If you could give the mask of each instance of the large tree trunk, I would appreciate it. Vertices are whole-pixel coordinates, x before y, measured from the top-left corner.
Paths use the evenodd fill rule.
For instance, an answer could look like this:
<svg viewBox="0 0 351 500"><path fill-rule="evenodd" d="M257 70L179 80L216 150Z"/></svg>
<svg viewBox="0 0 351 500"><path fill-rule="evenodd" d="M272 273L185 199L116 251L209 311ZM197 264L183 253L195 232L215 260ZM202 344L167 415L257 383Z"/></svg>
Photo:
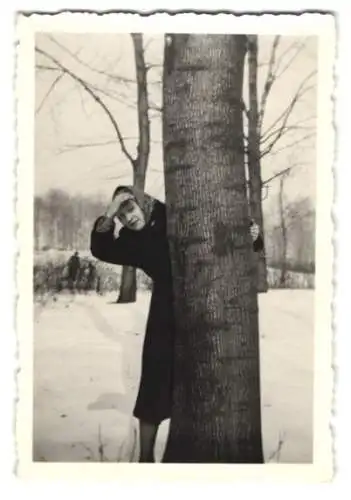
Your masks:
<svg viewBox="0 0 351 500"><path fill-rule="evenodd" d="M137 86L137 104L138 118L139 140L137 147L137 156L133 163L133 184L140 189L144 190L145 187L146 173L149 157L150 139L150 129L148 113L149 109L147 87L147 70L144 57L143 41L142 34L138 33L132 35L135 58ZM136 269L125 266L122 271L121 283L119 296L117 300L118 303L131 303L136 301L137 286L136 275Z"/></svg>
<svg viewBox="0 0 351 500"><path fill-rule="evenodd" d="M246 37L229 35L173 35L166 37L164 80L164 152L166 197L168 213L168 227L174 284L176 328L173 405L169 437L163 462L191 463L262 463L258 315L257 293L252 279L253 263L253 251L248 229L249 220L244 163L243 130L241 102Z"/></svg>
<svg viewBox="0 0 351 500"><path fill-rule="evenodd" d="M257 35L248 35L248 67L249 89L248 139L248 152L249 192L249 198L251 217L260 225L262 238L264 238L264 227L262 205L262 185L261 174L260 151L260 134L258 116L257 72L258 64L258 50ZM265 251L255 253L257 289L260 292L267 292L268 288L267 279L267 272Z"/></svg>

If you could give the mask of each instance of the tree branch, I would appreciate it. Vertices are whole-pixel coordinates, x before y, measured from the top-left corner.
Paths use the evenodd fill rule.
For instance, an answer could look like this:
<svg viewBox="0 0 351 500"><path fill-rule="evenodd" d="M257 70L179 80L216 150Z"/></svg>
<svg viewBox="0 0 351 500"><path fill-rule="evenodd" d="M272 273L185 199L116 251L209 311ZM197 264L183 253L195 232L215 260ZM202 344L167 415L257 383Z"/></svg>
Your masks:
<svg viewBox="0 0 351 500"><path fill-rule="evenodd" d="M315 135L315 133L310 133L292 142L287 144L281 148L273 152L272 153L273 146L271 147L265 148L267 149L262 152L261 153L261 159L268 154L275 155L276 155L284 150L288 149L297 145Z"/></svg>
<svg viewBox="0 0 351 500"><path fill-rule="evenodd" d="M86 93L83 87L77 82L75 82L78 91L81 104L83 111L86 117L88 118L90 115L87 110L86 108L86 104L84 98L86 94ZM89 98L89 94L88 96L88 100Z"/></svg>
<svg viewBox="0 0 351 500"><path fill-rule="evenodd" d="M296 58L305 47L305 43L301 43L293 43L282 53L277 62L276 69L277 78L280 78L291 65ZM279 69L283 61L285 56L295 48L296 48L295 52L293 54L286 64L284 65L282 70L279 73Z"/></svg>
<svg viewBox="0 0 351 500"><path fill-rule="evenodd" d="M268 96L271 91L273 86L278 79L282 76L305 47L305 43L292 43L277 59L276 54L279 43L280 37L275 37L272 46L270 59L268 63L268 68L266 81L262 97L261 104L259 127L261 133ZM285 56L294 49L294 52L279 72L281 67L285 57Z"/></svg>
<svg viewBox="0 0 351 500"><path fill-rule="evenodd" d="M54 57L45 51L37 47L35 47L36 52L46 57L52 61L59 68L68 75L74 80L78 82L94 100L97 104L98 103L110 120L116 133L118 139L121 147L122 151L134 167L135 160L134 159L126 148L124 140L118 125L114 117L102 99L95 93L87 82L78 76L61 63Z"/></svg>
<svg viewBox="0 0 351 500"><path fill-rule="evenodd" d="M61 73L57 75L57 76L52 83L49 88L35 112L36 115L40 112L45 102L48 98L51 93L55 87L62 78L64 75L64 73L62 71Z"/></svg>
<svg viewBox="0 0 351 500"><path fill-rule="evenodd" d="M284 135L289 132L293 130L304 130L313 128L310 126L303 126L302 124L316 118L315 115L312 115L308 117L297 121L292 124L286 125L284 131ZM276 129L269 133L265 132L261 137L260 144L262 145L279 133L280 129Z"/></svg>
<svg viewBox="0 0 351 500"><path fill-rule="evenodd" d="M116 101L131 109L135 110L137 103L135 102L128 102L128 98L127 97L123 97L120 93L118 94L110 90L107 90L100 87L94 84L89 84L90 88L95 91L106 97L107 97Z"/></svg>
<svg viewBox="0 0 351 500"><path fill-rule="evenodd" d="M104 70L100 70L92 66L83 60L76 54L70 50L64 45L57 40L51 35L49 35L49 39L59 47L78 63L95 73L102 75L116 82L127 84L134 84L135 86L135 81L131 79L126 78L116 74L110 73ZM114 60L114 64L118 63L121 58Z"/></svg>
<svg viewBox="0 0 351 500"><path fill-rule="evenodd" d="M98 142L90 142L84 143L68 144L57 150L56 152L57 156L75 151L79 149L93 148L97 147L112 146L117 144L115 139L109 140ZM138 137L134 137L130 136L131 137L124 137L124 141L137 141ZM163 142L158 140L150 140L150 144L156 144L159 146Z"/></svg>
<svg viewBox="0 0 351 500"><path fill-rule="evenodd" d="M297 90L294 96L288 105L272 124L266 130L264 134L265 135L269 134L280 121L281 123L278 131L270 145L267 148L265 154L267 154L272 150L274 146L281 137L286 126L290 116L297 103L306 92L310 90L313 86L304 87L305 85L310 78L315 75L315 70L302 81Z"/></svg>
<svg viewBox="0 0 351 500"><path fill-rule="evenodd" d="M154 103L151 102L149 105L149 109L155 111L159 112L157 113L162 113L163 111L163 107Z"/></svg>
<svg viewBox="0 0 351 500"><path fill-rule="evenodd" d="M53 67L41 64L37 64L36 67L36 69L51 71L62 71L59 68L55 67Z"/></svg>
<svg viewBox="0 0 351 500"><path fill-rule="evenodd" d="M283 175L289 174L291 170L295 167L300 164L302 164L302 162L297 162L299 163L294 164L283 170L275 174L269 178L264 181L262 181L262 186L267 185L273 180Z"/></svg>
<svg viewBox="0 0 351 500"><path fill-rule="evenodd" d="M267 104L267 100L276 77L274 73L274 69L277 49L280 41L281 35L276 35L273 41L267 73L264 89L262 94L259 113L258 118L258 129L260 133L262 126L263 120Z"/></svg>
<svg viewBox="0 0 351 500"><path fill-rule="evenodd" d="M148 71L155 68L163 68L163 64L157 63L149 63L145 65L147 71Z"/></svg>
<svg viewBox="0 0 351 500"><path fill-rule="evenodd" d="M111 145L116 145L116 140L114 139L115 140L110 140L98 142L92 143L94 142L85 143L69 144L65 145L62 149L58 150L57 153L59 155L74 151L78 149L101 147ZM124 137L124 141L128 140L130 138Z"/></svg>

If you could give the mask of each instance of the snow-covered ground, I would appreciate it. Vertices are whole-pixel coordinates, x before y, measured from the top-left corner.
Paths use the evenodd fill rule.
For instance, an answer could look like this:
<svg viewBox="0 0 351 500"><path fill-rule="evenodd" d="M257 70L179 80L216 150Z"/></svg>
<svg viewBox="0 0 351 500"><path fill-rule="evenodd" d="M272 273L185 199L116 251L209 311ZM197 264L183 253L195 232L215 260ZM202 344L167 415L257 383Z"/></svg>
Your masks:
<svg viewBox="0 0 351 500"><path fill-rule="evenodd" d="M139 380L141 351L150 295L146 292L139 292L137 304L121 305L113 303L115 296L75 296L63 295L54 300L35 304L34 357L34 440L33 457L34 461L65 462L90 461L135 461L137 457L137 423L131 416ZM262 407L264 451L266 461L289 463L304 463L312 461L313 375L313 320L314 292L310 290L273 290L259 296L260 309ZM161 458L167 434L168 422L164 422L160 430L157 447L157 459Z"/></svg>

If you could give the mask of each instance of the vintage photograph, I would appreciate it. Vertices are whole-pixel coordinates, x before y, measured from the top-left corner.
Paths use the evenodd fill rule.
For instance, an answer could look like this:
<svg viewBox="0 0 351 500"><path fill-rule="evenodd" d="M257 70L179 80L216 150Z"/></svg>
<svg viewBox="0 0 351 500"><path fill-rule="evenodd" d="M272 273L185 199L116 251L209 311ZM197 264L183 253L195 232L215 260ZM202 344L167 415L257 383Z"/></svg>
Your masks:
<svg viewBox="0 0 351 500"><path fill-rule="evenodd" d="M265 32L239 31L216 33L204 26L195 33L172 30L172 25L153 31L145 22L146 30L97 30L51 29L49 21L32 30L33 111L33 151L31 271L32 340L31 345L32 393L31 461L39 463L277 464L311 464L315 463L316 415L316 351L325 334L316 328L318 272L323 272L317 257L318 204L322 200L318 191L319 100L321 81L321 35L307 30ZM332 245L326 224L324 247Z"/></svg>

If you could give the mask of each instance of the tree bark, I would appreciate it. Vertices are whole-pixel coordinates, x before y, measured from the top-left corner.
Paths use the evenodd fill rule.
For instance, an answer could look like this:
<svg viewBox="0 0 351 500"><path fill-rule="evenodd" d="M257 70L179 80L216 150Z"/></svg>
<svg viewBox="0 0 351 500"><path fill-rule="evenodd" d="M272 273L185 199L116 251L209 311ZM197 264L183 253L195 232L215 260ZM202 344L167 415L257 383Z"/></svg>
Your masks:
<svg viewBox="0 0 351 500"><path fill-rule="evenodd" d="M264 237L264 226L262 206L262 186L261 173L260 150L260 138L259 115L258 104L257 81L258 55L258 48L257 35L247 35L248 47L248 62L249 96L248 131L248 161L249 183L249 200L251 216L260 227L262 239ZM267 277L267 272L265 252L262 251L255 254L257 288L258 292L267 292L268 288Z"/></svg>
<svg viewBox="0 0 351 500"><path fill-rule="evenodd" d="M137 289L136 278L136 272L135 268L127 266L123 266L122 269L121 282L119 294L117 301L117 303L132 303L136 302Z"/></svg>
<svg viewBox="0 0 351 500"><path fill-rule="evenodd" d="M173 406L169 436L163 461L177 463L262 463L258 317L257 293L252 279L253 267L253 251L248 229L249 220L244 162L243 128L241 100L246 41L244 36L224 35L179 35L166 36L164 76L164 113L163 120L165 177L168 229L174 285L176 336L175 346Z"/></svg>
<svg viewBox="0 0 351 500"><path fill-rule="evenodd" d="M145 186L146 171L148 165L150 146L150 128L148 112L149 108L147 86L147 68L145 63L142 33L131 34L132 37L135 57L137 88L137 108L138 118L139 140L137 147L137 155L133 163L133 183L135 187L144 190ZM136 269L125 266L122 270L121 282L119 296L116 303L131 303L136 301L137 292Z"/></svg>

